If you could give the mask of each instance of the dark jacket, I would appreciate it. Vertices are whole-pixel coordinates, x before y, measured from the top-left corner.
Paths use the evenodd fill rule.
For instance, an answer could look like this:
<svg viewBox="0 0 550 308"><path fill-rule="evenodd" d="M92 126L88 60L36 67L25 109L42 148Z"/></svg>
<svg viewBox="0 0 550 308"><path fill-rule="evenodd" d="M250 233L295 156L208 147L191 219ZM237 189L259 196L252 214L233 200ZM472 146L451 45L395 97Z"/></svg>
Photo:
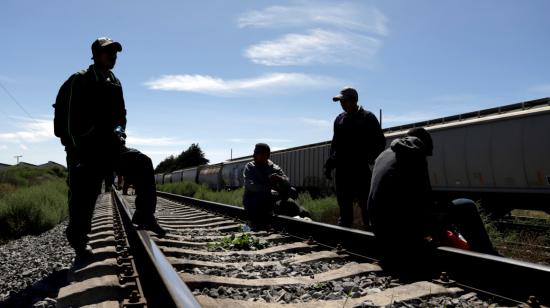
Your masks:
<svg viewBox="0 0 550 308"><path fill-rule="evenodd" d="M375 116L370 112L365 110L360 106L357 112L350 114L344 112L337 116L334 122L334 132L330 150L330 158L326 163L325 167L330 169L335 168L338 170L344 169L357 170L357 168L364 169L368 169L368 165L373 163L377 156L384 150L385 144L385 138L383 134L379 123Z"/></svg>
<svg viewBox="0 0 550 308"><path fill-rule="evenodd" d="M243 173L244 180L245 186L244 184L245 189L243 197L243 204L245 208L250 207L261 206L274 201L272 197L271 190L276 188L271 184L270 177L272 174L276 174L282 177L283 179L281 186L290 186L288 178L279 166L275 164L269 159L267 165L258 165L253 161L246 164Z"/></svg>
<svg viewBox="0 0 550 308"><path fill-rule="evenodd" d="M66 147L67 152L77 152L92 159L97 152L110 152L116 150L121 146L113 131L118 126L126 127L126 112L121 83L111 71L106 77L91 64L88 69L74 74L62 85L56 99L56 117L54 121L55 133L61 140L62 144Z"/></svg>
<svg viewBox="0 0 550 308"><path fill-rule="evenodd" d="M391 144L376 160L374 166L368 203L369 217L376 235L397 236L407 236L420 238L430 234L433 227L426 214L433 211L434 204L432 198L430 181L424 146L418 137L404 137L394 140Z"/></svg>

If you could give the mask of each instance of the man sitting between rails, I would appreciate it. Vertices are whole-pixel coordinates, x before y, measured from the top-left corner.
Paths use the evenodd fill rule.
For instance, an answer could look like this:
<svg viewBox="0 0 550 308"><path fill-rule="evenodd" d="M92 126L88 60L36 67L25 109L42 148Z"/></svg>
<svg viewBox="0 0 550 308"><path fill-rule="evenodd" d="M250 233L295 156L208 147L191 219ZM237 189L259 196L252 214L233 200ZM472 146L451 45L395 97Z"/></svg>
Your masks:
<svg viewBox="0 0 550 308"><path fill-rule="evenodd" d="M288 178L279 166L275 164L269 159L270 155L270 147L264 143L258 143L255 147L253 157L254 160L246 164L243 172L244 178L245 189L243 197L243 204L249 220L251 229L264 229L270 227L270 223L273 213L290 216L300 216L305 217L310 215L304 209L298 206L294 200L297 198L297 193L290 185Z"/></svg>
<svg viewBox="0 0 550 308"><path fill-rule="evenodd" d="M457 199L451 202L434 202L428 171L427 156L432 156L433 146L431 135L423 128L412 128L405 137L394 140L389 147L376 159L373 171L372 182L368 203L369 215L372 227L383 254L384 261L389 267L400 266L405 266L404 259L416 256L426 261L426 258L419 257L430 250L422 249L441 245L445 245L466 248L483 253L496 254L479 215L475 203L467 199ZM462 234L467 241L460 241L456 234ZM459 233L448 233L455 230Z"/></svg>

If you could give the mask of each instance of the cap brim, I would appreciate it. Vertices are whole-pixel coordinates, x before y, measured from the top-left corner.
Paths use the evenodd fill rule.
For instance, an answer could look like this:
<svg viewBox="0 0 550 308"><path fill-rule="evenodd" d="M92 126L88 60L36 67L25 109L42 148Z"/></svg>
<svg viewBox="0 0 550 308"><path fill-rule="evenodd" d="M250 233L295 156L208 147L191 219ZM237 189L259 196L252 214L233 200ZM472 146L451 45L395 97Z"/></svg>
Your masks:
<svg viewBox="0 0 550 308"><path fill-rule="evenodd" d="M114 49L118 52L120 52L122 51L122 47L120 43L116 42L109 42L101 46L102 49L111 48L116 48Z"/></svg>
<svg viewBox="0 0 550 308"><path fill-rule="evenodd" d="M343 97L343 95L340 95L336 96L332 98L333 102L335 102L340 101Z"/></svg>

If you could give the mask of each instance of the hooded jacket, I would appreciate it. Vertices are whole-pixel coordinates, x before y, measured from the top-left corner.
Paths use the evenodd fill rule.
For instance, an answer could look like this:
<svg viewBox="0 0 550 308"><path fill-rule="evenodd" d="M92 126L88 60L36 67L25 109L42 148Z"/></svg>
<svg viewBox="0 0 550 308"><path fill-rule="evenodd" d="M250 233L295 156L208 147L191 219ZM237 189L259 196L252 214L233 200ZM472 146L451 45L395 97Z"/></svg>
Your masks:
<svg viewBox="0 0 550 308"><path fill-rule="evenodd" d="M375 162L368 202L369 215L375 234L379 235L391 235L397 232L405 232L407 236L422 237L431 234L432 222L428 221L426 214L433 209L433 203L426 156L428 150L421 140L415 137L407 136L393 141L388 149L381 153Z"/></svg>

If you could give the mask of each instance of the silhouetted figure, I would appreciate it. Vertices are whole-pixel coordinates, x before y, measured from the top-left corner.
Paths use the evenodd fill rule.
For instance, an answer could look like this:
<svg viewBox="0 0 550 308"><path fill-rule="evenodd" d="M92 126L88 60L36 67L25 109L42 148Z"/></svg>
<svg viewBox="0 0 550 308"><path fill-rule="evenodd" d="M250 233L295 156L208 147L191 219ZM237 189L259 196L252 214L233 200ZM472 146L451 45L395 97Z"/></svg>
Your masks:
<svg viewBox="0 0 550 308"><path fill-rule="evenodd" d="M370 219L377 240L382 249L386 266L403 270L409 270L418 268L422 261L427 262L427 253L434 247L446 240L447 230L455 230L464 236L472 250L496 255L473 201L466 199L458 199L451 202L434 202L430 182L426 157L432 155L433 145L430 134L424 128L414 128L409 131L405 137L394 140L389 147L376 160L373 171L371 190L368 203Z"/></svg>
<svg viewBox="0 0 550 308"><path fill-rule="evenodd" d="M56 100L54 126L56 136L60 138L67 154L69 194L69 223L66 232L69 243L75 250L78 256L90 255L87 236L91 228L91 221L97 196L101 191L101 183L107 175L112 176L113 172L124 175L135 184L137 195L135 203L137 208L132 220L141 228L147 229L163 236L165 232L158 224L154 216L156 204L156 192L153 167L150 158L135 149L130 149L125 146L126 111L121 84L111 70L115 66L117 55L122 49L121 44L108 38L99 38L92 43L93 64L86 70L75 73L61 86Z"/></svg>
<svg viewBox="0 0 550 308"><path fill-rule="evenodd" d="M326 179L332 179L331 170L336 169L335 176L336 194L340 212L338 225L348 227L353 224L353 201L357 200L362 211L363 224L368 228L367 202L369 191L372 165L377 156L385 149L385 139L378 121L374 115L358 104L358 94L356 90L346 86L337 96L333 97L333 101L339 101L344 111L335 118L334 125L334 133L330 150L330 156L324 165Z"/></svg>

